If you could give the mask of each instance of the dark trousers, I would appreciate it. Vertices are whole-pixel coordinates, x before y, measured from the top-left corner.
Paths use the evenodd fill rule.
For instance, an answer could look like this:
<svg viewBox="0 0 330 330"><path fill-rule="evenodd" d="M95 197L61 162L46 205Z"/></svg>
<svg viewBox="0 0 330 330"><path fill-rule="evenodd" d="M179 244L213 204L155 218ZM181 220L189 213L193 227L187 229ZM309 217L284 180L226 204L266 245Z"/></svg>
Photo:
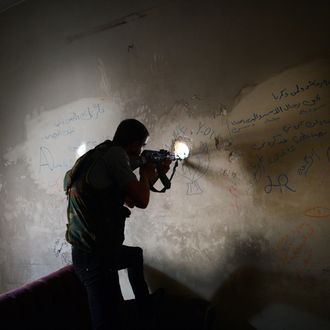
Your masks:
<svg viewBox="0 0 330 330"><path fill-rule="evenodd" d="M73 266L77 275L87 290L93 330L115 329L119 328L119 307L120 303L123 299L119 281L118 270L123 269L128 269L128 277L134 294L137 301L141 306L147 302L149 294L148 288L144 278L143 265L143 250L138 247L129 247L123 245L108 253L87 253L76 248L72 248L72 256Z"/></svg>

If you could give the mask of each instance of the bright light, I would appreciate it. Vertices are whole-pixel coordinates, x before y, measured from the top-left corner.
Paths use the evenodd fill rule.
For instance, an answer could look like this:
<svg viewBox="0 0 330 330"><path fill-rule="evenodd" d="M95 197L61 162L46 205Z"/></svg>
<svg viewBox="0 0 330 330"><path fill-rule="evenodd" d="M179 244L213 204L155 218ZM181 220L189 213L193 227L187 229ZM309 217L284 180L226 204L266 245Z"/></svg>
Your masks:
<svg viewBox="0 0 330 330"><path fill-rule="evenodd" d="M176 141L174 144L174 152L175 156L179 157L182 160L188 157L189 155L189 148L187 144L185 142L181 141Z"/></svg>
<svg viewBox="0 0 330 330"><path fill-rule="evenodd" d="M84 143L80 145L77 150L76 153L78 157L82 156L86 151L86 144Z"/></svg>

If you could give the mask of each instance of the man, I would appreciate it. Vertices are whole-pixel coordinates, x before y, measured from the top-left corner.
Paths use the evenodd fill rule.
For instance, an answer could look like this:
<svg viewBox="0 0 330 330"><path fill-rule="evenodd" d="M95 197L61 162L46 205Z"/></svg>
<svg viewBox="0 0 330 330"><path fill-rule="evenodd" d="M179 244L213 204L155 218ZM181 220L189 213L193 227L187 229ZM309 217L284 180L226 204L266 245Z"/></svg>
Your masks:
<svg viewBox="0 0 330 330"><path fill-rule="evenodd" d="M145 126L139 121L132 119L128 119L121 122L116 131L112 141L105 141L78 159L73 168L66 173L64 180L64 188L68 197L68 207L67 211L68 219L66 239L72 246L72 258L74 269L87 290L93 328L98 330L118 328L118 305L123 299L120 289L117 270L127 268L129 280L141 311L146 312L150 303L149 291L144 278L143 267L143 250L138 247L130 247L123 245L125 220L130 216L130 210L123 205L130 207L146 208L149 202L150 192L150 187L158 178L154 163L147 163L139 168L139 180L133 172L132 164L139 156L142 149L146 144L149 134ZM163 167L166 173L169 168L168 161Z"/></svg>

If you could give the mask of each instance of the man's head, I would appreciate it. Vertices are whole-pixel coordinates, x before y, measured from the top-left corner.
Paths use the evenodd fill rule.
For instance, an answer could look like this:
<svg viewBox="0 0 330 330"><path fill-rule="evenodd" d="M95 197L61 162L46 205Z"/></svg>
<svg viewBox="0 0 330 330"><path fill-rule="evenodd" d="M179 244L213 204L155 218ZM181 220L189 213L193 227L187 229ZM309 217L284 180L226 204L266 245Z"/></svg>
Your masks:
<svg viewBox="0 0 330 330"><path fill-rule="evenodd" d="M142 123L135 119L126 119L121 122L118 127L113 138L113 142L117 145L122 146L130 155L135 156L139 156L141 152L142 148L146 143L148 136L149 138L149 133L146 127Z"/></svg>

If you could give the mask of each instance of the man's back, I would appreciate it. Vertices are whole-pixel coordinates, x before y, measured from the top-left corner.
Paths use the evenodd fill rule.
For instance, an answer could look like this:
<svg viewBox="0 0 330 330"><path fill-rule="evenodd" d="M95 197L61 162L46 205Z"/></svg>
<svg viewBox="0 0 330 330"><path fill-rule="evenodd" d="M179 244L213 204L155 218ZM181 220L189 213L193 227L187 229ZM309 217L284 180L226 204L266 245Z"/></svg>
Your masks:
<svg viewBox="0 0 330 330"><path fill-rule="evenodd" d="M65 189L68 195L68 221L66 237L69 243L87 252L97 249L101 249L105 247L110 248L122 244L124 237L124 232L125 218L131 214L129 210L123 207L125 199L125 193L124 188L130 180L137 180L130 167L128 155L122 147L113 145L110 141L106 141L87 153L78 160L75 165L65 176Z"/></svg>

